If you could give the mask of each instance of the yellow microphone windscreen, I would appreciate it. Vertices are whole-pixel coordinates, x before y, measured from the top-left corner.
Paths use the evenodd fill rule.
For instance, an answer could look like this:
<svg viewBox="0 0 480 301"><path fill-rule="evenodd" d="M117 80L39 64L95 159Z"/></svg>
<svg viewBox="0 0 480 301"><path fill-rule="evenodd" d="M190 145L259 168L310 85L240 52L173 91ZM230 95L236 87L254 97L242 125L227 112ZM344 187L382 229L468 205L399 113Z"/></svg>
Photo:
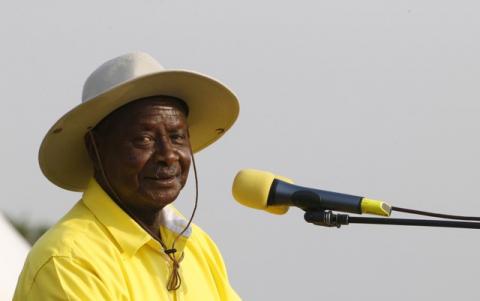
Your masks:
<svg viewBox="0 0 480 301"><path fill-rule="evenodd" d="M232 193L235 199L241 204L251 208L265 210L271 213L278 214L283 214L287 212L289 207L287 206L268 206L267 202L270 189L275 178L289 183L293 183L290 179L280 176L276 176L269 172L252 169L245 169L240 171L239 171L235 177L232 187Z"/></svg>

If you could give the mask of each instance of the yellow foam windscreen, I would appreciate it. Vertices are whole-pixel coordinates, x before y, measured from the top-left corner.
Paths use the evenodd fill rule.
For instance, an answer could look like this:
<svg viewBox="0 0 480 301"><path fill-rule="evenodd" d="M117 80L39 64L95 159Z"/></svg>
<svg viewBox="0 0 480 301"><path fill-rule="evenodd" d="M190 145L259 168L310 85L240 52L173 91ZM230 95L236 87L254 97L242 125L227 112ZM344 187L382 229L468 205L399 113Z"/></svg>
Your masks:
<svg viewBox="0 0 480 301"><path fill-rule="evenodd" d="M287 206L268 206L267 202L270 189L275 178L289 183L293 183L293 181L284 177L275 175L269 172L252 169L245 169L240 171L239 171L235 177L232 187L232 193L235 199L241 204L248 207L267 211L274 214L283 214L287 212L289 207Z"/></svg>

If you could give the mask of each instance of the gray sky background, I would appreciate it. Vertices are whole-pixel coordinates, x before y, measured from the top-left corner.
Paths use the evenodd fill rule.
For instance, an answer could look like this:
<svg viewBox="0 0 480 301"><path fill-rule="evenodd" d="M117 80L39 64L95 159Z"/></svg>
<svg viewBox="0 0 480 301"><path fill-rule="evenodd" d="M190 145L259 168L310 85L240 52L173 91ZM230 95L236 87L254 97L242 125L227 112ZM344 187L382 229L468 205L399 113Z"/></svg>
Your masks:
<svg viewBox="0 0 480 301"><path fill-rule="evenodd" d="M37 222L55 222L80 198L80 194L64 191L51 184L42 176L37 163L37 151L44 134L61 115L79 103L84 80L98 65L111 58L135 50L148 51L166 67L197 70L220 79L236 91L242 103L238 123L222 140L197 155L200 179L200 205L196 222L210 233L224 254L233 286L245 300L316 300L332 298L339 300L478 300L478 230L465 230L354 225L339 229L320 228L304 223L302 211L293 209L285 216L276 216L242 207L233 201L230 191L232 179L239 169L250 167L268 170L293 178L299 184L388 200L392 205L459 214L480 215L479 188L480 78L479 1L337 1L146 1L45 1L2 1L0 5L1 68L0 77L1 105L0 132L2 139L0 154L2 193L0 209L14 216L25 216ZM187 216L192 207L193 178L177 203Z"/></svg>

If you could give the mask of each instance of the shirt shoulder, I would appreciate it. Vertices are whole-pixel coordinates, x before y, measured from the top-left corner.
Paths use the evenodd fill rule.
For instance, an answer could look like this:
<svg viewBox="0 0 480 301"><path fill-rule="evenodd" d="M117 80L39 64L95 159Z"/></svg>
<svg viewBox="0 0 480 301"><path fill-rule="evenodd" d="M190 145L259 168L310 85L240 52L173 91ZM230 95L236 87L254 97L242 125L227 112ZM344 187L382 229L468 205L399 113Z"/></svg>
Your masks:
<svg viewBox="0 0 480 301"><path fill-rule="evenodd" d="M202 228L195 224L192 224L192 233L187 243L187 245L193 246L200 249L205 252L208 253L213 256L220 255L220 252L217 246L213 240L207 232L205 232Z"/></svg>
<svg viewBox="0 0 480 301"><path fill-rule="evenodd" d="M206 266L214 280L218 292L221 300L238 301L240 298L232 287L228 278L227 270L221 253L216 244L208 234L198 226L193 224L192 227L192 234L187 243L186 250L198 260L196 261Z"/></svg>
<svg viewBox="0 0 480 301"><path fill-rule="evenodd" d="M111 238L109 233L86 206L80 200L68 213L51 228L34 244L27 258L18 282L17 289L20 286L28 290L33 284L38 273L43 267L52 262L52 258L59 258L81 260L87 262L100 254L115 252L115 241Z"/></svg>

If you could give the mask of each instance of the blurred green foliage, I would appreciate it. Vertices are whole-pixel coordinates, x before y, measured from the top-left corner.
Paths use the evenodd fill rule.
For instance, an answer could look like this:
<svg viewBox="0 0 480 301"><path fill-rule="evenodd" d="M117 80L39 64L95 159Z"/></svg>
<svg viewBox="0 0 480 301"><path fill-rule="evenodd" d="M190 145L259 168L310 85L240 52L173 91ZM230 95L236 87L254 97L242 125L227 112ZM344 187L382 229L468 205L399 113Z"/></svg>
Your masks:
<svg viewBox="0 0 480 301"><path fill-rule="evenodd" d="M7 219L18 232L32 245L50 228L50 225L42 224L32 224L24 219L20 219L5 215Z"/></svg>

